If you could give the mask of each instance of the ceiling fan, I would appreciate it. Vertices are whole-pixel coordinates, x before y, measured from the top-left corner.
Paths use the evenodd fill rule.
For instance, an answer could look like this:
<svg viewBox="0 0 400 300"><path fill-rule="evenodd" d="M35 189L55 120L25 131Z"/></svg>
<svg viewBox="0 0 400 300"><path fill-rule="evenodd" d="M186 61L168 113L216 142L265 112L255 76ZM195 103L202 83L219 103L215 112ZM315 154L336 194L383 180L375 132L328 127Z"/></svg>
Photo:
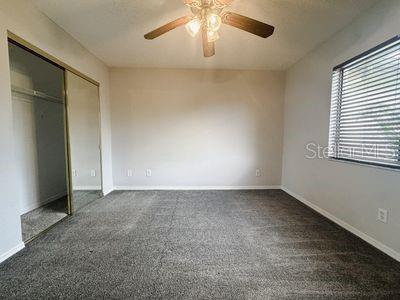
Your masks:
<svg viewBox="0 0 400 300"><path fill-rule="evenodd" d="M146 34L144 37L149 40L154 39L178 27L185 25L189 34L194 37L201 31L202 33L203 50L205 58L215 55L215 41L219 39L218 31L223 23L240 29L264 38L266 38L272 35L274 31L274 27L265 23L232 12L224 11L225 8L231 4L234 0L182 0L191 9L191 15L182 17L156 29Z"/></svg>

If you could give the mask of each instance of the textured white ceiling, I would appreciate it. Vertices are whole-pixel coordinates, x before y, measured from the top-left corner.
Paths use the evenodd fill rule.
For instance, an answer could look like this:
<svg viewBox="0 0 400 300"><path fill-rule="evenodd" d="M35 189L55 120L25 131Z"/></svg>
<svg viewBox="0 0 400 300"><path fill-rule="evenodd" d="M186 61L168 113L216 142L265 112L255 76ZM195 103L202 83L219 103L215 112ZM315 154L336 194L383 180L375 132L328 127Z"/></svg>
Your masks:
<svg viewBox="0 0 400 300"><path fill-rule="evenodd" d="M267 39L263 39L240 30L224 25L220 32L221 38L216 45L216 56L209 58L203 57L200 37L192 38L186 32L183 26L155 40L149 41L143 38L144 34L170 21L187 14L190 10L179 0L33 0L37 7L56 23L78 40L88 49L108 65L114 67L204 68L243 69L259 69L282 70L286 69L315 47L350 22L353 18L378 1L374 0L236 0L229 9L275 26L276 30L273 36Z"/></svg>

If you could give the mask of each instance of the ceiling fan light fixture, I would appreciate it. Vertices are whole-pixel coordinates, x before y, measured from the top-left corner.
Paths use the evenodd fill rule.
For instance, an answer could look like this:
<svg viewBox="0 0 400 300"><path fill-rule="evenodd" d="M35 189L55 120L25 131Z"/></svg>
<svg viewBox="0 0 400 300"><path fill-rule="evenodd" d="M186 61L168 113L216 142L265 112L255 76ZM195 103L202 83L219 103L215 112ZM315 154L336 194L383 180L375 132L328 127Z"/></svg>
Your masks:
<svg viewBox="0 0 400 300"><path fill-rule="evenodd" d="M217 41L220 37L217 31L214 31L208 30L207 33L208 42L212 43L213 42Z"/></svg>
<svg viewBox="0 0 400 300"><path fill-rule="evenodd" d="M218 14L212 13L211 13L207 15L207 25L208 29L213 31L217 31L220 29L222 22L221 18Z"/></svg>
<svg viewBox="0 0 400 300"><path fill-rule="evenodd" d="M187 23L185 27L186 27L187 32L193 37L195 37L197 35L201 28L201 22L198 18L194 18L194 19Z"/></svg>
<svg viewBox="0 0 400 300"><path fill-rule="evenodd" d="M274 33L275 27L266 23L232 12L224 10L235 0L182 0L189 7L191 14L181 17L162 26L144 35L145 39L150 40L157 38L176 28L186 26L186 29L193 38L201 31L201 37L204 57L212 57L215 53L215 43L219 38L219 30L222 24L228 25L255 35L264 38L271 36Z"/></svg>

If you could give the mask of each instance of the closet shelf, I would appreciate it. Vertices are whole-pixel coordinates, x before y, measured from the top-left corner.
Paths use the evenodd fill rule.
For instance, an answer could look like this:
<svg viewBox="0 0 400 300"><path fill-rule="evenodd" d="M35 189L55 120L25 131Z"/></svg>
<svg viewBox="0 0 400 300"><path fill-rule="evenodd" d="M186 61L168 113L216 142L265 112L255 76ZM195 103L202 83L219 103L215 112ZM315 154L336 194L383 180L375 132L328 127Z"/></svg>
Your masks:
<svg viewBox="0 0 400 300"><path fill-rule="evenodd" d="M39 98L43 100L49 101L51 102L63 104L64 102L63 98L55 97L42 92L30 89L23 88L18 86L12 85L12 91L18 93Z"/></svg>

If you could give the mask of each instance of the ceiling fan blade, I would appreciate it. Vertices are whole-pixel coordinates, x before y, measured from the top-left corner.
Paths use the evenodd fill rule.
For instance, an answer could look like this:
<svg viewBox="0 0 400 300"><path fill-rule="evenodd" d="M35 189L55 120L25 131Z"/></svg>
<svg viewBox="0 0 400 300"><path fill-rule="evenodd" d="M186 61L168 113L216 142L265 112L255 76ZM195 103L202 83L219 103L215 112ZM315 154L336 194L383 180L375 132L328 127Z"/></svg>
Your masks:
<svg viewBox="0 0 400 300"><path fill-rule="evenodd" d="M210 57L214 55L215 55L215 43L213 42L209 42L208 40L207 31L206 27L203 26L202 33L202 37L203 49L204 57Z"/></svg>
<svg viewBox="0 0 400 300"><path fill-rule="evenodd" d="M272 35L274 31L274 27L265 23L256 20L231 12L226 12L222 14L222 21L226 24L240 29L256 35L261 37L266 38Z"/></svg>
<svg viewBox="0 0 400 300"><path fill-rule="evenodd" d="M167 24L156 29L155 30L148 33L144 36L145 38L146 39L150 39L148 40L154 39L176 28L184 25L191 21L192 18L189 16L184 16Z"/></svg>

